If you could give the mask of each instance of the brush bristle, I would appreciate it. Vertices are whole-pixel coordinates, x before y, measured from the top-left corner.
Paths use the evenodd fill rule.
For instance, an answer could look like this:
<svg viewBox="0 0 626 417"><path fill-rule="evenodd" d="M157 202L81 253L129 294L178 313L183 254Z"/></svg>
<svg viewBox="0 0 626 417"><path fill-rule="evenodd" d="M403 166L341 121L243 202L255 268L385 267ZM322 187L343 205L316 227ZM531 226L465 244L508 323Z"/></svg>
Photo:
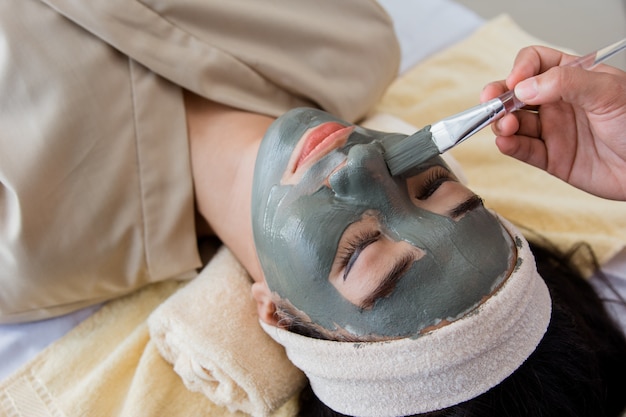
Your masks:
<svg viewBox="0 0 626 417"><path fill-rule="evenodd" d="M416 166L440 154L439 150L433 141L429 126L428 126L411 135L401 140L390 141L383 144L385 151L385 160L392 175L394 176L399 175Z"/></svg>

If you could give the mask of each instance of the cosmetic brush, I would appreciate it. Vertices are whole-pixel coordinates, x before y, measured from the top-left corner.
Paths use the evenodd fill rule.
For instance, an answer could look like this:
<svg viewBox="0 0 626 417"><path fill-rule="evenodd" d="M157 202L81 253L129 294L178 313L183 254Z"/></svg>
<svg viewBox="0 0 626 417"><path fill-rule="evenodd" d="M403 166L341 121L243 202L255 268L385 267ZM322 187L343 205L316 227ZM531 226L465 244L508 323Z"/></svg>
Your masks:
<svg viewBox="0 0 626 417"><path fill-rule="evenodd" d="M405 138L392 140L383 144L385 151L385 160L392 175L399 175L437 155L442 153L462 142L488 125L504 116L525 106L525 104L515 97L513 89L498 97L452 116L448 117L428 126ZM624 39L599 50L580 57L564 65L590 69L622 50L626 48L626 37Z"/></svg>

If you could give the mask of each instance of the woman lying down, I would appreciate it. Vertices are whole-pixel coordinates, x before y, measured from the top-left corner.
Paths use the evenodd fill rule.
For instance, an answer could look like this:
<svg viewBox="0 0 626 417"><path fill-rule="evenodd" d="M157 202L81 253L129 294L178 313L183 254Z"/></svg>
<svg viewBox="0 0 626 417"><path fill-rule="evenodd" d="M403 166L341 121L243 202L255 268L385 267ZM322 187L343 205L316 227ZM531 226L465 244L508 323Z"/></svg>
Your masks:
<svg viewBox="0 0 626 417"><path fill-rule="evenodd" d="M484 208L481 199L459 182L444 161L438 156L401 178L391 176L385 164L381 143L392 135L355 126L316 109L295 109L278 118L267 130L259 148L254 173L252 199L253 236L262 273L250 251L238 250L240 258L256 279L253 288L264 330L285 348L291 361L307 375L311 389L302 393L302 415L398 416L403 415L448 416L616 416L626 405L622 385L626 369L626 341L606 313L599 298L565 258L540 247L532 247L513 225ZM199 194L200 210L209 219L216 208L203 204ZM230 240L231 247L244 240L245 230Z"/></svg>

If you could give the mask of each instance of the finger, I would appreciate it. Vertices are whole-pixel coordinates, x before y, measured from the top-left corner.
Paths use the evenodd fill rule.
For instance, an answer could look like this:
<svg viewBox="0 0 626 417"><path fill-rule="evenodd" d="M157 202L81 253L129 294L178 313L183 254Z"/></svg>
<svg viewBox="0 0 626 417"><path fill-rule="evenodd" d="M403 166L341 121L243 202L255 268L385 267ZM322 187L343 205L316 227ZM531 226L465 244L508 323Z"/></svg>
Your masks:
<svg viewBox="0 0 626 417"><path fill-rule="evenodd" d="M615 87L618 82L613 75L606 73L591 72L580 68L566 67L555 67L542 74L519 83L515 88L515 94L518 98L526 103L539 105L562 101L581 107L592 112L597 107L611 101L611 95L620 93Z"/></svg>
<svg viewBox="0 0 626 417"><path fill-rule="evenodd" d="M516 86L518 82L542 73L553 67L562 65L576 58L575 57L551 48L540 46L533 46L524 48L520 51L515 59L513 68L506 80L506 85L511 89Z"/></svg>
<svg viewBox="0 0 626 417"><path fill-rule="evenodd" d="M615 75L617 75L623 78L624 76L624 71L618 68L608 64L599 64L593 68L594 73L595 72L603 72Z"/></svg>
<svg viewBox="0 0 626 417"><path fill-rule="evenodd" d="M508 114L503 117L495 122L492 126L492 131L498 136L511 136L515 134L518 130L520 126L518 120L517 115L512 114Z"/></svg>
<svg viewBox="0 0 626 417"><path fill-rule="evenodd" d="M500 80L502 81L497 81L490 83L485 86L481 92L480 97L480 102L485 102L499 96L508 90L504 81L505 80Z"/></svg>
<svg viewBox="0 0 626 417"><path fill-rule="evenodd" d="M545 170L547 166L547 150L544 142L538 139L525 136L514 135L516 136L500 136L496 137L496 144L501 153L507 155L538 168Z"/></svg>
<svg viewBox="0 0 626 417"><path fill-rule="evenodd" d="M512 114L506 115L492 125L493 132L498 136L509 136L518 135L536 138L541 138L542 131L541 120L536 112L522 110Z"/></svg>
<svg viewBox="0 0 626 417"><path fill-rule="evenodd" d="M542 129L541 120L538 114L534 112L528 111L519 111L515 113L518 124L518 130L512 133L519 136L524 136L532 138L542 139Z"/></svg>

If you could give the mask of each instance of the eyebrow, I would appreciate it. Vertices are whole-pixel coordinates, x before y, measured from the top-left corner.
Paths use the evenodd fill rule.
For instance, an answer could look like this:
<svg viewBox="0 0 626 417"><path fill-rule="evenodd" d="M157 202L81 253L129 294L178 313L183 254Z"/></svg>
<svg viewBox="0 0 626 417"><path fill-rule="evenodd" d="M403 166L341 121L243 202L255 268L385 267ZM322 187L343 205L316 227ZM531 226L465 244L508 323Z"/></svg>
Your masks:
<svg viewBox="0 0 626 417"><path fill-rule="evenodd" d="M483 201L482 198L474 194L466 200L462 202L458 205L450 210L448 213L450 217L455 218L460 216L478 207L483 205Z"/></svg>
<svg viewBox="0 0 626 417"><path fill-rule="evenodd" d="M363 309L370 309L378 299L389 296L394 289L403 274L415 260L413 253L407 252L401 257L397 259L392 268L372 293L360 303L359 307Z"/></svg>

